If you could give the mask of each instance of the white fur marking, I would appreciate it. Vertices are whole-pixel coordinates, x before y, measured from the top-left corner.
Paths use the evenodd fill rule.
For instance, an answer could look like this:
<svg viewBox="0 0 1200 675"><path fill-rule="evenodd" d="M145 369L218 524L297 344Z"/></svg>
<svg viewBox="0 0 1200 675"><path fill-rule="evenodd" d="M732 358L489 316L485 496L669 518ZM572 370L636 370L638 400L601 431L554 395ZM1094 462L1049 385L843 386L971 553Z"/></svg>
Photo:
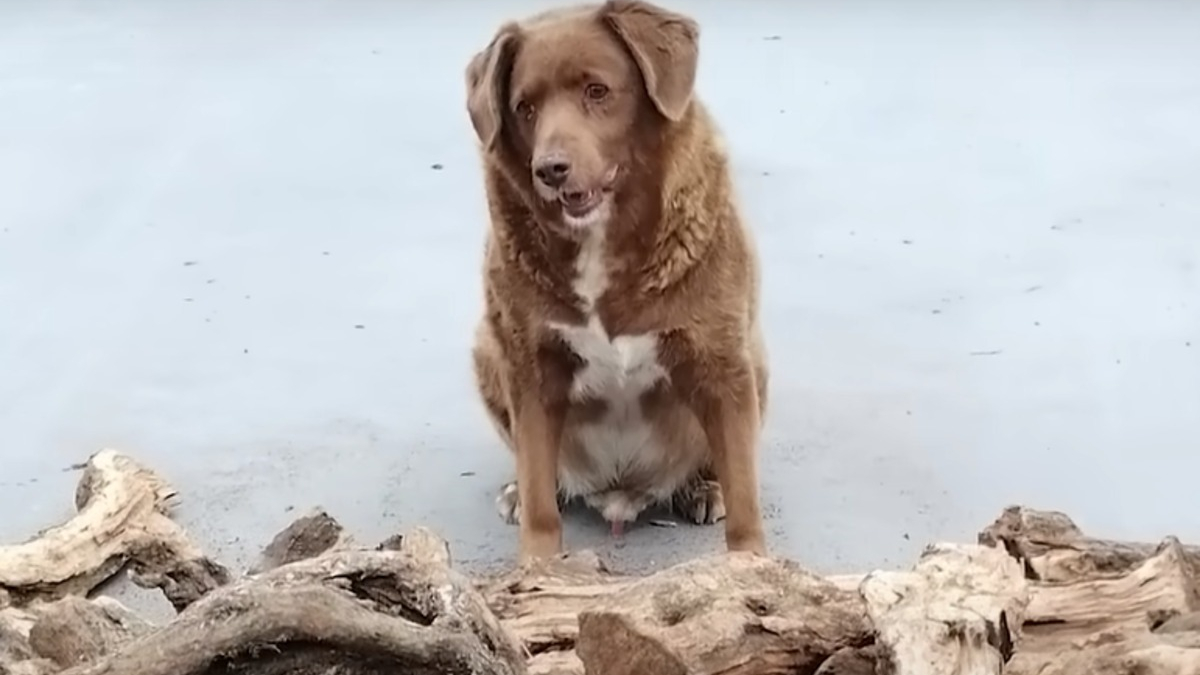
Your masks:
<svg viewBox="0 0 1200 675"><path fill-rule="evenodd" d="M576 271L575 292L582 299L587 317L585 325L552 324L575 353L586 363L576 374L570 391L574 400L600 399L608 405L604 418L573 429L577 440L589 457L592 471L584 475L560 472L560 488L570 496L585 496L620 485L622 476L629 471L660 460L664 452L656 440L653 428L643 416L640 407L640 397L667 375L657 360L658 337L654 334L610 336L593 308L608 286L608 274L605 256L605 226L593 226L582 243L575 267ZM627 505L607 515L623 520L631 519L638 510ZM657 499L666 499L674 486L663 485L663 494L648 496Z"/></svg>
<svg viewBox="0 0 1200 675"><path fill-rule="evenodd" d="M583 300L585 313L594 317L595 303L608 287L608 272L605 258L606 228L604 223L590 229L580 247L575 263L576 280L573 285L573 290Z"/></svg>
<svg viewBox="0 0 1200 675"><path fill-rule="evenodd" d="M572 394L575 399L600 398L611 404L619 402L636 405L640 396L664 376L665 372L657 362L657 337L652 334L609 338L598 317L592 315L585 326L556 325L557 329L576 354L587 363L576 373L572 386Z"/></svg>

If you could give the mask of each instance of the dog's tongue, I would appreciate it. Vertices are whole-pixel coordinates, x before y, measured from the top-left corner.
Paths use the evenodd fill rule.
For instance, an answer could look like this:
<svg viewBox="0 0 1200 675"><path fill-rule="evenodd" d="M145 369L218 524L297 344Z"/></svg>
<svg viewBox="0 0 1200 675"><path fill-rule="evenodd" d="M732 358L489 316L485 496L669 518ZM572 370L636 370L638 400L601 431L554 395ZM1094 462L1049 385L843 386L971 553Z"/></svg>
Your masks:
<svg viewBox="0 0 1200 675"><path fill-rule="evenodd" d="M620 538L623 536L624 526L624 522L619 520L615 520L610 523L611 531L611 536L614 538Z"/></svg>

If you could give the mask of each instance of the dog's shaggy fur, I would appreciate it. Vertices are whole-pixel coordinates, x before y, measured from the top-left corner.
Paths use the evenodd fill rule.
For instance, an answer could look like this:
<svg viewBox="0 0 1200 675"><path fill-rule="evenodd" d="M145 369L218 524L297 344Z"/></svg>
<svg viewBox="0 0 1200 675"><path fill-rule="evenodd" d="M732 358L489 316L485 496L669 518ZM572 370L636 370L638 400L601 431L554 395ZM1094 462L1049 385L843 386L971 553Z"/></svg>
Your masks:
<svg viewBox="0 0 1200 675"><path fill-rule="evenodd" d="M714 123L693 93L698 53L698 26L693 20L645 2L612 0L604 4L557 10L504 26L467 67L468 111L481 145L491 226L485 245L485 308L473 354L478 387L487 412L516 458L517 480L505 486L497 500L503 515L519 524L522 559L545 557L561 551L560 499L580 497L619 528L653 503L671 502L697 523L725 521L728 549L766 552L758 496L757 443L767 396L767 364L758 321L758 271L754 247L736 208L727 158Z"/></svg>

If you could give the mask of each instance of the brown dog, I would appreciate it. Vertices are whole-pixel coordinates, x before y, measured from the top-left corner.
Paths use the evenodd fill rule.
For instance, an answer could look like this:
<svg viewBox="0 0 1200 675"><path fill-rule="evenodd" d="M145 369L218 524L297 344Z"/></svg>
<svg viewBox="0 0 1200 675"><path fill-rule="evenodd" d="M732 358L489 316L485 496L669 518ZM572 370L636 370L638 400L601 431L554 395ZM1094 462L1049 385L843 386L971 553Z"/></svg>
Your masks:
<svg viewBox="0 0 1200 675"><path fill-rule="evenodd" d="M561 550L560 498L581 497L613 524L614 534L652 503L671 502L697 523L725 520L727 549L766 552L758 497L757 442L766 402L767 370L758 321L758 272L754 248L737 212L726 155L714 125L693 92L698 56L698 27L693 20L641 1L611 0L607 3L554 11L502 26L487 48L473 57L466 71L469 116L481 142L491 227L485 246L485 309L473 354L478 386L488 413L516 458L517 481L506 485L497 501L503 515L519 523L521 559L551 556Z"/></svg>

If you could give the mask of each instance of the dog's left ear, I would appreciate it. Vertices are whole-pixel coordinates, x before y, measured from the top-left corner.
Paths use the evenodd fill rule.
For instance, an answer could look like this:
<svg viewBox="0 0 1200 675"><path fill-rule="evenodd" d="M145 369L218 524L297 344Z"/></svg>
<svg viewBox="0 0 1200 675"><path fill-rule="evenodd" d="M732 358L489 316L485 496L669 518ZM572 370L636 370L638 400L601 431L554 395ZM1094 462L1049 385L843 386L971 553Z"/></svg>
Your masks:
<svg viewBox="0 0 1200 675"><path fill-rule="evenodd" d="M671 121L679 121L686 112L691 101L698 66L699 28L695 20L640 0L608 0L600 10L601 16L627 46L639 67L649 96L662 115Z"/></svg>
<svg viewBox="0 0 1200 675"><path fill-rule="evenodd" d="M468 64L465 73L467 88L467 106L472 125L484 147L491 150L503 131L507 90L519 29L515 23L509 23L500 28L493 39L484 50L474 55Z"/></svg>

